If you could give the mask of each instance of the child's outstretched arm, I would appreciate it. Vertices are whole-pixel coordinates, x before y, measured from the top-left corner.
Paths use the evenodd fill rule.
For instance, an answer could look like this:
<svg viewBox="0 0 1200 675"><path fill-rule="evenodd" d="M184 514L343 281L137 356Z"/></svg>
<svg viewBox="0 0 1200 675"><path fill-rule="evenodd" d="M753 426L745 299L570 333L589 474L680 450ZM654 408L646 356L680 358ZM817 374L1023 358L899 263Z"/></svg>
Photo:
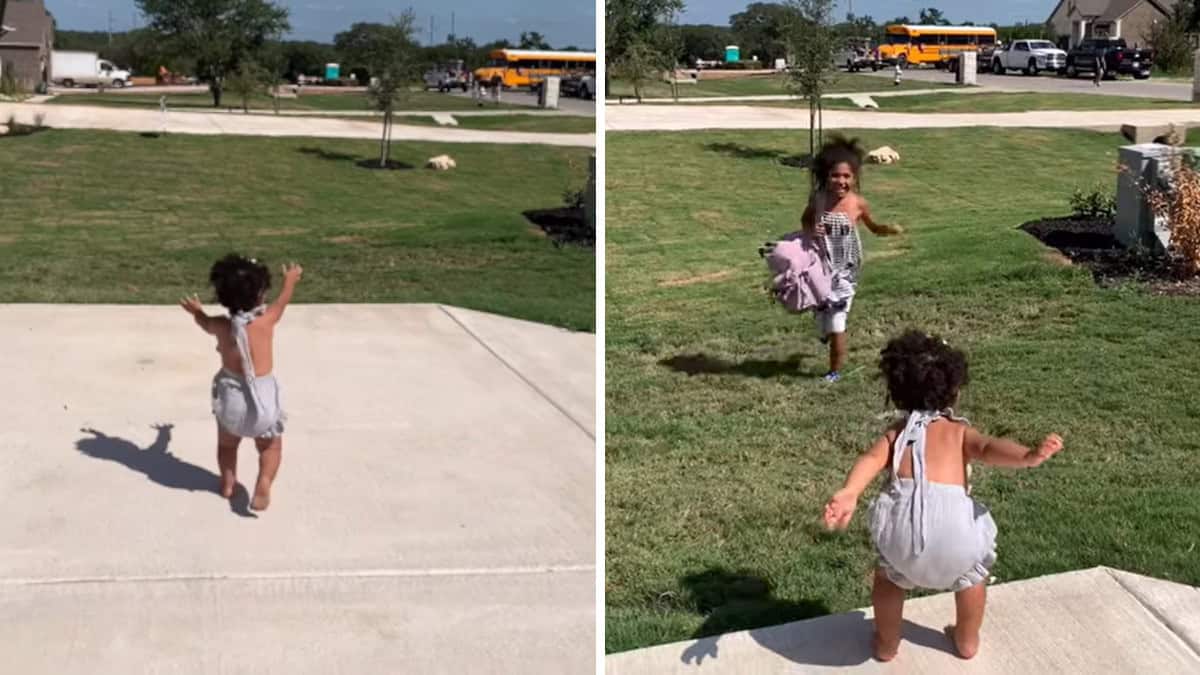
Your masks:
<svg viewBox="0 0 1200 675"><path fill-rule="evenodd" d="M193 294L192 296L181 299L180 304L183 309L192 315L197 325L207 333L213 334L212 318L205 314L203 310L202 305L197 295Z"/></svg>
<svg viewBox="0 0 1200 675"><path fill-rule="evenodd" d="M282 290L276 300L268 306L265 314L274 324L281 320L284 310L292 298L296 285L301 278L303 271L302 267L296 263L284 264L282 271L284 279Z"/></svg>
<svg viewBox="0 0 1200 675"><path fill-rule="evenodd" d="M904 229L897 225L888 225L879 223L875 221L870 211L869 204L864 200L860 200L861 212L861 218L863 222L871 232L879 236L898 235L903 233Z"/></svg>
<svg viewBox="0 0 1200 675"><path fill-rule="evenodd" d="M990 437L982 434L968 427L964 439L964 444L968 457L992 465L1013 468L1031 468L1039 466L1063 448L1063 440L1059 435L1050 433L1034 451L1018 443L1005 439Z"/></svg>
<svg viewBox="0 0 1200 675"><path fill-rule="evenodd" d="M825 506L824 521L827 529L845 529L849 524L857 505L858 498L865 489L888 464L891 442L887 435L879 439L857 459L848 476L843 487L832 496Z"/></svg>

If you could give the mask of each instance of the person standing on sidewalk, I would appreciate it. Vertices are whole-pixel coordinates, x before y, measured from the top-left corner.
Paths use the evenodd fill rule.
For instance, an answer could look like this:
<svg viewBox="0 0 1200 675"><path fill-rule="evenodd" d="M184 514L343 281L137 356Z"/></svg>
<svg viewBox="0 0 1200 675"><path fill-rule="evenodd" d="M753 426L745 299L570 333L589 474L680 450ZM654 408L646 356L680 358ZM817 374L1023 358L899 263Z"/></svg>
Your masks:
<svg viewBox="0 0 1200 675"><path fill-rule="evenodd" d="M1105 75L1105 70L1106 66L1103 54L1098 54L1095 58L1094 71L1094 85L1099 88Z"/></svg>

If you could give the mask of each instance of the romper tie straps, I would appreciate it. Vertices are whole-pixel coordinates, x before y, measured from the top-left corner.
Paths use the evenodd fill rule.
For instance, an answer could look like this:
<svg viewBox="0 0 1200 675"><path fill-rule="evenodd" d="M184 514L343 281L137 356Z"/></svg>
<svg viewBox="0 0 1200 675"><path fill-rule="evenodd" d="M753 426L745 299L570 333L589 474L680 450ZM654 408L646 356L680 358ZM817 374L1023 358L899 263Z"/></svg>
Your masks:
<svg viewBox="0 0 1200 675"><path fill-rule="evenodd" d="M956 417L950 409L946 411L914 411L910 412L904 429L897 437L893 447L892 470L893 481L897 478L904 451L911 446L912 450L912 467L914 490L910 514L911 529L913 534L913 553L918 554L924 551L926 544L928 485L926 474L926 431L930 423L942 417L967 424L967 419Z"/></svg>
<svg viewBox="0 0 1200 675"><path fill-rule="evenodd" d="M259 398L257 387L255 386L256 374L249 347L246 326L255 319L264 314L266 310L266 305L261 305L249 311L241 311L231 314L232 332L240 354L244 373L243 377L247 384L250 396L255 406L256 417L264 408Z"/></svg>

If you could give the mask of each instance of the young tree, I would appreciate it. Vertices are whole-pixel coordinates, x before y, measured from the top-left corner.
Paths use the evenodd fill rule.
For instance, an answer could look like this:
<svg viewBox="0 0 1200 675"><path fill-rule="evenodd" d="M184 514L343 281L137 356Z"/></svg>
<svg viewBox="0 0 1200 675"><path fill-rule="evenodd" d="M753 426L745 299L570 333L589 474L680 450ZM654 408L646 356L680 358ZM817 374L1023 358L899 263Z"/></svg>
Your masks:
<svg viewBox="0 0 1200 675"><path fill-rule="evenodd" d="M268 80L268 75L264 68L250 60L243 60L238 66L237 70L226 77L226 89L234 94L240 102L244 113L249 113L250 99L257 93L262 91Z"/></svg>
<svg viewBox="0 0 1200 675"><path fill-rule="evenodd" d="M403 102L417 74L420 51L415 38L416 30L415 15L410 11L406 11L387 25L375 24L372 29L355 38L341 41L339 48L348 58L364 65L369 69L371 76L368 97L377 110L383 113L380 153L380 168L388 168L393 118L397 105ZM336 39L341 39L343 35L339 34Z"/></svg>
<svg viewBox="0 0 1200 675"><path fill-rule="evenodd" d="M660 24L681 12L684 7L684 0L606 0L605 58L611 63L617 63L624 55L627 49L636 43L647 43Z"/></svg>
<svg viewBox="0 0 1200 675"><path fill-rule="evenodd" d="M655 80L664 71L664 64L668 58L665 54L646 41L638 41L629 45L622 56L613 65L614 74L630 83L634 90L635 98L641 103L643 89L647 83Z"/></svg>
<svg viewBox="0 0 1200 675"><path fill-rule="evenodd" d="M950 25L951 23L940 9L932 7L921 9L919 15L919 21L921 25Z"/></svg>
<svg viewBox="0 0 1200 675"><path fill-rule="evenodd" d="M818 147L823 141L823 96L836 77L836 71L833 64L838 44L838 40L832 21L835 0L791 0L791 4L799 18L792 31L792 48L796 58L794 66L789 73L790 77L789 85L792 90L807 99L810 111L810 155L815 156Z"/></svg>
<svg viewBox="0 0 1200 675"><path fill-rule="evenodd" d="M267 41L289 30L288 10L267 0L136 0L137 7L149 21L150 27L168 43L174 53L194 56L199 76L208 80L215 107L219 107L226 77L237 70L242 61L252 60Z"/></svg>
<svg viewBox="0 0 1200 675"><path fill-rule="evenodd" d="M1191 69L1193 51L1188 33L1195 9L1190 3L1178 2L1166 21L1159 21L1151 28L1149 41L1154 53L1156 66L1167 72L1185 72Z"/></svg>

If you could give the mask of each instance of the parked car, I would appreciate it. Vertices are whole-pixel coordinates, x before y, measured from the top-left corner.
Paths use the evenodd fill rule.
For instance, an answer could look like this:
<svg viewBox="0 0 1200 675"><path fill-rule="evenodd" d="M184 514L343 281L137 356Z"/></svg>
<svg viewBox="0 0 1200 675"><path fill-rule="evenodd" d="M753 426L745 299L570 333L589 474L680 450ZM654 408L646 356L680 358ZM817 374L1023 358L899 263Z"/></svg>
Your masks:
<svg viewBox="0 0 1200 675"><path fill-rule="evenodd" d="M881 67L877 50L873 48L871 38L849 38L845 49L838 60L838 64L844 64L848 72L855 72L868 68L877 72Z"/></svg>
<svg viewBox="0 0 1200 675"><path fill-rule="evenodd" d="M1002 43L994 43L996 44L979 45L976 51L976 71L990 71L992 67L992 60L995 54L1003 48ZM949 58L946 64L949 72L956 73L958 69L958 62L961 57L960 54L955 54Z"/></svg>
<svg viewBox="0 0 1200 675"><path fill-rule="evenodd" d="M1106 76L1113 77L1120 75L1131 75L1137 79L1149 79L1153 65L1153 52L1148 49L1134 49L1129 47L1123 38L1092 38L1083 41L1067 55L1065 74L1069 77L1075 77L1082 72L1095 73L1097 57L1104 59Z"/></svg>
<svg viewBox="0 0 1200 675"><path fill-rule="evenodd" d="M425 90L436 89L442 92L447 92L453 89L457 88L464 92L469 89L471 80L471 73L464 68L464 61L457 60L439 64L424 74L423 81Z"/></svg>
<svg viewBox="0 0 1200 675"><path fill-rule="evenodd" d="M596 93L595 80L595 76L590 75L574 75L563 77L560 83L560 94L563 96L572 96L584 99L593 99Z"/></svg>
<svg viewBox="0 0 1200 675"><path fill-rule="evenodd" d="M51 65L52 81L65 87L72 87L76 85L107 86L122 88L130 83L131 75L129 70L119 68L109 61L99 58L97 52L53 50L51 56Z"/></svg>
<svg viewBox="0 0 1200 675"><path fill-rule="evenodd" d="M1067 53L1047 40L1016 40L1005 47L994 52L990 59L990 70L996 74L1004 74L1013 70L1019 70L1028 75L1036 75L1043 71L1064 72L1067 62Z"/></svg>

